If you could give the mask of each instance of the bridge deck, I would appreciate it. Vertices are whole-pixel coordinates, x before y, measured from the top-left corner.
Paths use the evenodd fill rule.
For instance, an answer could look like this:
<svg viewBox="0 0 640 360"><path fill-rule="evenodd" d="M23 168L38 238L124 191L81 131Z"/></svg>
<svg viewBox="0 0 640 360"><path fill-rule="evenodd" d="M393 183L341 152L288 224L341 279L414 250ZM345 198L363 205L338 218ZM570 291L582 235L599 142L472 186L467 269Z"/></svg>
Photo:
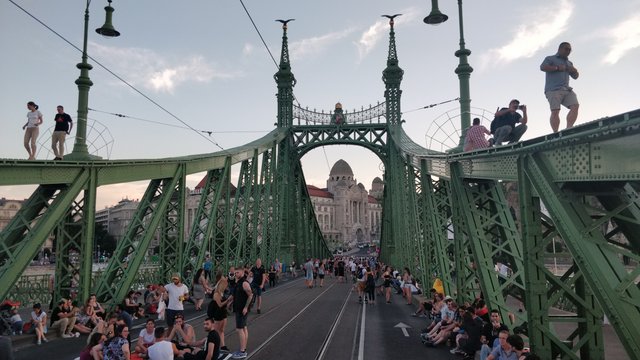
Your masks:
<svg viewBox="0 0 640 360"><path fill-rule="evenodd" d="M249 317L249 358L254 360L267 359L345 359L415 359L422 358L452 360L461 357L449 354L449 347L427 348L421 344L419 338L420 328L426 324L424 319L409 316L416 308L405 304L401 296L394 293L391 304L386 304L383 299L378 298L376 304L364 306L357 303L357 296L351 289L351 284L338 283L333 279L327 279L325 286L312 289L305 288L301 278L293 280L286 279L274 288L266 291L263 296L262 314L252 312ZM86 343L86 336L78 339L56 339L40 346L28 344L15 350L15 360L42 358L57 359L74 359ZM607 359L629 359L610 326L605 326L605 343ZM187 304L185 314L189 322L195 327L198 339L204 337L203 320L206 316L204 312L196 312L191 304ZM237 350L238 342L232 314L226 328L226 342L230 349ZM135 339L143 326L142 320L137 320L131 335ZM408 326L406 336L398 326L400 322Z"/></svg>

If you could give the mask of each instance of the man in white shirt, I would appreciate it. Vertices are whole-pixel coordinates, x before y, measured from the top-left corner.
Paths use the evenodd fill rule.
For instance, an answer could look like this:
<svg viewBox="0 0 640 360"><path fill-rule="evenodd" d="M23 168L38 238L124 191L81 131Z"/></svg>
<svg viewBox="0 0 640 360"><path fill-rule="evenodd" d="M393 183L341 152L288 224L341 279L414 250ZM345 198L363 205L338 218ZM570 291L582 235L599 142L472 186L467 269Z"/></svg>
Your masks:
<svg viewBox="0 0 640 360"><path fill-rule="evenodd" d="M185 352L190 352L190 350L180 351L177 349L175 344L165 339L165 327L158 327L154 329L155 343L148 348L147 351L148 358L151 360L172 360L176 357L182 357Z"/></svg>
<svg viewBox="0 0 640 360"><path fill-rule="evenodd" d="M181 282L179 274L175 273L171 279L173 281L165 286L166 294L165 298L169 301L165 311L167 324L172 329L176 315L183 315L184 308L183 303L188 297L189 291L186 285Z"/></svg>

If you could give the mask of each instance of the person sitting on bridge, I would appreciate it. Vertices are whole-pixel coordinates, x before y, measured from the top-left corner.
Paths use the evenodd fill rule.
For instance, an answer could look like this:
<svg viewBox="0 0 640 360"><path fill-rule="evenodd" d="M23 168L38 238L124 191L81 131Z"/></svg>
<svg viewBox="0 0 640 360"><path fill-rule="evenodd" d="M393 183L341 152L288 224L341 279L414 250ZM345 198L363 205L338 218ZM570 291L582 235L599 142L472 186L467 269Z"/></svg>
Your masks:
<svg viewBox="0 0 640 360"><path fill-rule="evenodd" d="M164 327L157 327L154 331L154 343L150 345L147 351L148 358L151 360L172 360L175 358L183 357L187 353L191 351L187 349L185 350L178 350L175 344L167 340L165 336L166 335L166 331Z"/></svg>
<svg viewBox="0 0 640 360"><path fill-rule="evenodd" d="M191 349L196 339L195 334L194 327L184 321L184 317L181 313L174 316L174 325L171 329L167 338L171 341L174 342L179 350L187 349L187 348Z"/></svg>
<svg viewBox="0 0 640 360"><path fill-rule="evenodd" d="M480 358L481 360L485 360L489 354L494 348L500 344L497 340L502 336L506 342L506 338L509 334L509 327L501 322L501 317L500 313L497 309L493 309L490 316L491 322L486 324L483 329L481 340L482 344ZM502 335L503 331L506 335Z"/></svg>
<svg viewBox="0 0 640 360"><path fill-rule="evenodd" d="M484 135L490 135L491 133L486 127L480 124L480 118L474 118L473 121L472 126L468 128L465 136L464 145L463 151L469 151L478 149L487 148L490 146Z"/></svg>
<svg viewBox="0 0 640 360"><path fill-rule="evenodd" d="M502 145L502 142L507 141L511 144L519 141L522 136L526 131L528 118L526 105L520 105L519 100L514 99L509 102L509 107L500 109L495 113L495 117L491 124L491 133L494 134L493 146L498 146ZM520 109L524 115L521 115L516 111ZM517 123L521 123L520 124L516 126Z"/></svg>
<svg viewBox="0 0 640 360"><path fill-rule="evenodd" d="M66 307L67 303L67 299L62 299L58 301L58 306L52 311L50 328L58 328L61 336L65 338L70 338L75 336L73 333L74 326L76 323L76 317L74 313L70 309Z"/></svg>
<svg viewBox="0 0 640 360"><path fill-rule="evenodd" d="M334 125L341 125L346 124L346 115L343 113L342 104L338 102L338 103L335 104L335 108L334 112L331 116L331 124Z"/></svg>

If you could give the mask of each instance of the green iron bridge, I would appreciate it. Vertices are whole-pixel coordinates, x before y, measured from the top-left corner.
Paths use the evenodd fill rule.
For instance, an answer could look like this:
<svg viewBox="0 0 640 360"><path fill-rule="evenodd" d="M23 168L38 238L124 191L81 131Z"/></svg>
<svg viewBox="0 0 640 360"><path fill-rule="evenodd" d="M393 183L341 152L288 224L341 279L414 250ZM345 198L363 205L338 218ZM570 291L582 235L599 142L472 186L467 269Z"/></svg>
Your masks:
<svg viewBox="0 0 640 360"><path fill-rule="evenodd" d="M430 284L433 272L443 279L446 293L454 295L459 302L472 301L481 291L490 307L500 309L505 320L509 318L505 292L524 302L526 312L516 313L515 326L527 321L530 347L544 359L560 354L563 359L604 359L602 320L606 314L631 359L640 359L640 267L625 267L625 262L640 263L640 110L605 118L553 134L507 146L464 153L445 153L429 150L413 142L402 128L400 104L403 71L398 64L393 21L390 22L388 62L383 72L385 102L349 115L345 124L331 124L329 115L293 106L294 77L289 60L287 28L284 23L280 66L274 77L278 87L278 126L264 137L242 146L214 153L164 159L47 161L0 160L0 186L29 184L38 186L0 236L0 299L5 299L49 235L55 234L57 259L54 297L60 298L76 290L81 301L94 292L101 301L112 305L122 299L135 282L152 239L159 239L159 279L167 279L172 272L188 273L201 265L207 251L217 260L216 267L248 262L260 257L269 263L277 258L300 262L306 256L331 257L315 217L301 166L300 157L315 147L336 144L352 144L370 149L385 165L381 259L395 266L415 269L422 284ZM96 196L99 186L145 180L149 183L131 224L102 274L92 278L92 251L94 243ZM547 246L560 237L572 255L572 265L562 274L553 274L545 265ZM185 224L186 175L207 172L193 223ZM514 274L501 283L493 266L497 258L508 260ZM506 199L506 184L517 186L519 207L514 217ZM576 311L567 315L555 315L551 308L560 300L571 304ZM573 330L568 336L557 335L554 325L569 324ZM240 164L237 184L231 185L231 166ZM191 227L186 238L185 226Z"/></svg>

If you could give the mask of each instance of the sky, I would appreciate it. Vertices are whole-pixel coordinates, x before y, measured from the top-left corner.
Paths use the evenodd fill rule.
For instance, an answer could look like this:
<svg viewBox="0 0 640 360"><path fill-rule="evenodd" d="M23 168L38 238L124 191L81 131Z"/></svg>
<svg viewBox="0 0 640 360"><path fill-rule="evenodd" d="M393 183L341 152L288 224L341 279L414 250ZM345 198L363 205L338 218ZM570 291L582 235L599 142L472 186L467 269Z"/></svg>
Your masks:
<svg viewBox="0 0 640 360"><path fill-rule="evenodd" d="M162 158L219 151L248 143L273 130L277 114L273 74L278 70L243 7L244 3L273 56L279 61L282 29L275 19L296 19L289 24L288 35L292 70L297 80L293 94L304 108L331 111L337 101L348 111L384 101L384 84L381 79L388 52L388 20L380 15L401 13L395 24L399 66L404 70L401 107L405 130L416 143L440 151L456 144L447 139L459 125L457 101L445 102L459 97L459 83L455 71L460 38L457 0L440 0L439 9L450 17L445 23L435 26L423 23L431 8L431 1L383 0L318 1L268 0L114 1L113 25L122 35L116 38L104 38L93 31L104 23L106 1L93 0L89 6L90 14L88 54L95 59L89 101L89 140L100 157L114 159ZM468 0L463 3L465 44L472 52L468 60L474 70L470 77L471 110L490 120L494 111L516 97L529 108L529 129L522 139L536 138L550 132L548 106L544 93L544 73L538 69L545 56L555 54L560 41L572 43L571 59L581 75L571 82L581 104L577 125L638 108L640 68L640 0L595 1L579 0ZM56 105L62 105L76 121L78 92L74 82L79 75L80 52L53 32L81 48L86 1L3 0L0 4L0 80L0 105L3 110L3 130L0 134L0 158L28 158L22 142L28 100L36 102L44 116L38 159L54 158L49 146ZM350 164L357 180L370 189L372 180L383 173L381 161L364 148L352 146L329 146L311 151L302 160L307 183L324 188L331 166L341 158ZM98 191L98 208L111 205L124 198L139 199L148 183L140 182L101 187ZM18 199L28 197L35 187L0 187L0 197ZM203 174L188 176L188 185L193 188ZM12 2L14 2L52 29L44 27ZM127 85L98 65L96 61L126 81ZM67 139L67 147L70 152L74 139ZM567 111L561 110L562 129Z"/></svg>

